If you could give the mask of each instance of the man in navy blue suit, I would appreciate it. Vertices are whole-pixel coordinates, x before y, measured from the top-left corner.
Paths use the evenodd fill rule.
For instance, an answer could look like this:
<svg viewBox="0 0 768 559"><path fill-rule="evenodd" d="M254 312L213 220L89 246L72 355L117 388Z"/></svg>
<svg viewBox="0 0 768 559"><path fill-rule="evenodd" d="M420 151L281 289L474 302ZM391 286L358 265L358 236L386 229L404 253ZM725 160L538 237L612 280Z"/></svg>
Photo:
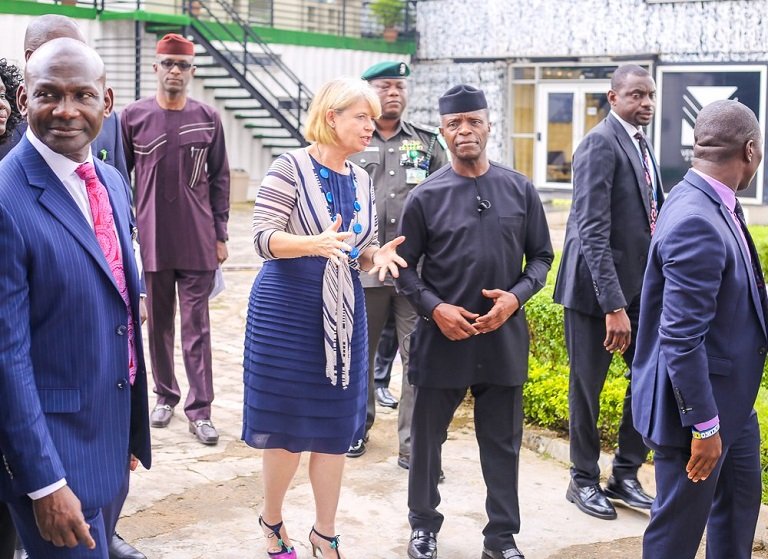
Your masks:
<svg viewBox="0 0 768 559"><path fill-rule="evenodd" d="M758 421L753 407L762 374L768 343L766 335L766 291L759 260L735 193L749 186L762 159L761 127L752 111L735 100L713 102L699 113L694 130L693 167L665 201L652 241L645 275L632 380L632 405L634 425L654 452L657 492L643 544L644 559L694 559L706 526L708 558L750 559L760 504L761 486Z"/></svg>
<svg viewBox="0 0 768 559"><path fill-rule="evenodd" d="M58 38L67 37L86 43L85 37L75 21L65 16L54 14L47 14L33 19L26 28L24 39L24 57L27 61L34 51L46 42ZM119 119L116 110L103 120L101 131L91 145L91 150L94 157L116 168L125 179L129 200L132 196L129 189L130 179L126 164ZM109 559L147 559L144 555L123 539L114 529L109 542ZM127 484L122 491L122 498L115 500L113 504L105 509L104 513L108 528L116 525L129 489ZM23 139L28 126L25 120L14 129L9 142L0 145L0 161ZM16 538L12 526L8 529L0 523L0 538ZM142 324L146 318L146 308L142 298L141 309ZM17 557L25 558L23 550L17 550Z"/></svg>
<svg viewBox="0 0 768 559"><path fill-rule="evenodd" d="M56 39L40 47L29 59L18 100L30 123L25 138L0 164L0 380L0 498L9 504L15 523L31 558L108 558L108 528L102 513L119 495L138 459L148 468L150 461L146 376L139 323L139 275L132 254L132 219L125 181L115 169L92 158L90 146L112 108L112 93L106 88L104 64L93 50L73 39ZM90 187L100 184L101 204L95 204ZM82 178L81 163L93 173ZM93 224L103 226L98 240Z"/></svg>

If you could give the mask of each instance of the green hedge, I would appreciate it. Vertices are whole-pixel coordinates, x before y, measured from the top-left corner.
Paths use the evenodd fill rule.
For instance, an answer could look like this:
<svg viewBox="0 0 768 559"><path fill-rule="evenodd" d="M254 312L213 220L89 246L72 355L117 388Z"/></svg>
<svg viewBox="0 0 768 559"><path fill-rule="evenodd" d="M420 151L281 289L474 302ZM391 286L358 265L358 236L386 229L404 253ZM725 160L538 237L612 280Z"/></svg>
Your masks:
<svg viewBox="0 0 768 559"><path fill-rule="evenodd" d="M568 383L569 373L567 352L565 348L563 317L563 308L553 302L552 296L560 255L558 254L549 273L546 286L526 304L526 316L529 324L530 336L529 380L524 386L524 410L526 422L567 434L568 430ZM599 425L602 440L606 448L615 448L625 392L628 380L624 377L627 368L622 358L615 354L601 395ZM760 422L761 442L761 461L763 468L763 502L768 504L768 374L763 374L763 384L755 405ZM750 227L764 272L768 278L768 226Z"/></svg>
<svg viewBox="0 0 768 559"><path fill-rule="evenodd" d="M568 429L568 390L569 368L564 336L563 307L553 302L552 296L559 258L558 254L548 277L546 286L525 305L530 334L529 380L524 386L524 410L526 422L565 433ZM601 397L599 425L604 444L611 449L615 446L627 383L625 376L627 367L623 359L617 353L612 361Z"/></svg>

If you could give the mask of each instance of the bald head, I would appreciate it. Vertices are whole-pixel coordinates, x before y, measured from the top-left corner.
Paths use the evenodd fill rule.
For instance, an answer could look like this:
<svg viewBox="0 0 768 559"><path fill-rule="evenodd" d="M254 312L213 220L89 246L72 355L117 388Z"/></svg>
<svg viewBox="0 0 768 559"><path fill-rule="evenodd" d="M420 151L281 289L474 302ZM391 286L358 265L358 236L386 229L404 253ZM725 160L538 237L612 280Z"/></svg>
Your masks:
<svg viewBox="0 0 768 559"><path fill-rule="evenodd" d="M746 189L753 179L762 159L762 136L759 123L754 113L747 107L737 101L723 100L709 104L699 112L694 129L694 143L692 167L718 180L736 191Z"/></svg>
<svg viewBox="0 0 768 559"><path fill-rule="evenodd" d="M105 66L100 56L82 41L70 38L57 38L43 44L33 52L28 61L25 70L25 82L29 82L30 78L35 79L46 76L46 74L55 75L68 74L80 64L83 71L104 83L106 78Z"/></svg>
<svg viewBox="0 0 768 559"><path fill-rule="evenodd" d="M19 104L34 135L52 150L77 162L84 162L90 150L90 144L100 132L103 118L110 114L112 107L112 92L105 86L105 67L98 54L82 42L69 38L58 38L43 44L32 54L25 68L25 80L18 96Z"/></svg>
<svg viewBox="0 0 768 559"><path fill-rule="evenodd" d="M58 38L70 38L85 43L85 38L77 24L71 19L64 16L52 14L48 14L36 18L31 21L26 30L24 41L25 59L28 60L33 52L45 43Z"/></svg>
<svg viewBox="0 0 768 559"><path fill-rule="evenodd" d="M742 157L745 145L750 141L761 144L761 133L759 123L755 115L750 109L740 102L731 100L723 100L711 103L702 109L698 114L694 129L694 158L715 163L721 163L736 158Z"/></svg>

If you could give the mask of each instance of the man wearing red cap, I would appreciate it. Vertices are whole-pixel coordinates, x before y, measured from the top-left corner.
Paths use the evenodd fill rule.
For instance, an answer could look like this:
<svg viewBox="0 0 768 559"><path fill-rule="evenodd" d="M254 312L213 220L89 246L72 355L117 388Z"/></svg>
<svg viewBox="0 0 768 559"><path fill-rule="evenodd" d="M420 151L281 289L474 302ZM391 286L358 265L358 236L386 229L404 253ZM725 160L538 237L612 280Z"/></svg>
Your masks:
<svg viewBox="0 0 768 559"><path fill-rule="evenodd" d="M190 430L203 444L217 444L219 435L211 422L211 405L213 398L212 367L208 302L216 267L227 259L227 224L229 213L229 170L221 121L216 109L187 97L187 88L194 74L194 44L178 34L167 34L158 43L153 68L158 80L156 96L136 101L125 108L121 118L128 170L135 169L135 198L147 292L149 346L157 403L151 415L152 427L167 427L182 396L174 372L174 326L176 291L178 295L181 318L181 340L189 390L184 407Z"/></svg>

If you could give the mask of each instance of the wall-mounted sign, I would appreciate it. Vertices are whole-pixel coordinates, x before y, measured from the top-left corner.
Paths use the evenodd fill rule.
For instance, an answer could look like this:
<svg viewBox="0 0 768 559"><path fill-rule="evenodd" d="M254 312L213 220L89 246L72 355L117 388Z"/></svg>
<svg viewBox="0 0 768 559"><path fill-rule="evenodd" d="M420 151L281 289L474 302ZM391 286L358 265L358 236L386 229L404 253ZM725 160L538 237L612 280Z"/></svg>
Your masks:
<svg viewBox="0 0 768 559"><path fill-rule="evenodd" d="M664 187L667 191L680 181L690 167L693 151L693 128L700 109L715 101L729 99L737 100L752 109L765 130L766 65L724 65L688 65L684 66L666 65L657 67L657 116L655 124L655 144ZM764 164L751 185L740 195L740 199L757 203L763 203Z"/></svg>

